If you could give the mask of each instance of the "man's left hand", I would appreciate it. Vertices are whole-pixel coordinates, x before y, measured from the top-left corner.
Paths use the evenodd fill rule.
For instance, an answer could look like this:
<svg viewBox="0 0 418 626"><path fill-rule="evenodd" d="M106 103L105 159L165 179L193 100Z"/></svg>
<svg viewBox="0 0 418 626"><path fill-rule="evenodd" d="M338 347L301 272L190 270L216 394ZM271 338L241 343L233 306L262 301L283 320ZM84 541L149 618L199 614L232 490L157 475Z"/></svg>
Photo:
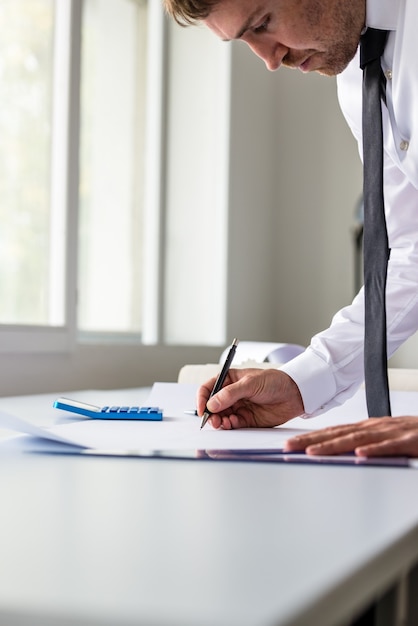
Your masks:
<svg viewBox="0 0 418 626"><path fill-rule="evenodd" d="M326 428L291 438L285 444L285 451L304 451L310 455L330 455L354 452L358 456L366 457L377 456L399 456L418 457L418 417L412 416L371 418L361 422Z"/></svg>

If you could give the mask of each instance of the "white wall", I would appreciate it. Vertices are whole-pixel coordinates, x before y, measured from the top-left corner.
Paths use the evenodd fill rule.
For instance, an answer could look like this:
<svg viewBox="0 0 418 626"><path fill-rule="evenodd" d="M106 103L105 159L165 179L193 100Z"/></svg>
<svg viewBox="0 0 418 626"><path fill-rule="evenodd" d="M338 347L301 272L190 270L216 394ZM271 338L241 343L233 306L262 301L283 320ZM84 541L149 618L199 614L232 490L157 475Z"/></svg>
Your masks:
<svg viewBox="0 0 418 626"><path fill-rule="evenodd" d="M229 213L228 264L227 284L228 288L227 335L253 340L269 340L275 338L276 317L275 306L275 279L276 267L275 258L276 242L275 238L277 165L274 157L276 149L275 129L277 117L275 98L276 85L273 75L260 66L260 61L241 43L231 45L230 121L229 188L228 203Z"/></svg>
<svg viewBox="0 0 418 626"><path fill-rule="evenodd" d="M77 346L74 351L64 354L0 354L0 396L5 396L49 392L61 393L77 389L129 388L152 385L156 381L175 381L181 367L186 363L196 363L217 362L221 353L221 349L196 347L121 345L101 345L88 344Z"/></svg>
<svg viewBox="0 0 418 626"><path fill-rule="evenodd" d="M335 79L313 75L303 75L297 71L284 69L277 73L277 85L276 98L278 115L277 160L278 165L277 214L277 231L278 235L276 288L277 292L278 332L290 340L306 344L314 333L327 327L333 314L341 307L349 303L354 295L354 257L353 234L355 207L361 194L362 186L361 164L355 142L339 109L337 100Z"/></svg>
<svg viewBox="0 0 418 626"><path fill-rule="evenodd" d="M392 367L411 368L418 369L418 333L415 333L408 341L404 343L394 356L390 360L390 366Z"/></svg>
<svg viewBox="0 0 418 626"><path fill-rule="evenodd" d="M350 302L354 294L354 262L353 231L355 206L362 191L361 165L356 144L340 112L337 100L335 79L283 69L273 73L268 72L263 63L242 43L232 44L231 82L230 215L233 233L229 243L233 252L229 269L229 283L234 294L229 311L230 320L237 320L239 306L246 318L244 337L296 342L306 345L314 333L326 327L336 310Z"/></svg>

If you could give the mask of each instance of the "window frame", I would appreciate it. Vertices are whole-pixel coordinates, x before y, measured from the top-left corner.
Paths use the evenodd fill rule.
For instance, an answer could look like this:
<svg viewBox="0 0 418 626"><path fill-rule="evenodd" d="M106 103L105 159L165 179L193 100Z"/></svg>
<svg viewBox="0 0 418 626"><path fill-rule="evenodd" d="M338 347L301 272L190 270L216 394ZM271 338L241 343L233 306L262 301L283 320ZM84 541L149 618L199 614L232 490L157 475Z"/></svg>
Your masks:
<svg viewBox="0 0 418 626"><path fill-rule="evenodd" d="M162 183L164 171L165 131L164 122L165 118L164 99L166 72L166 23L162 3L158 0L149 0L148 18L147 83L147 113L146 160L144 217L145 233L145 264L147 269L145 273L144 298L148 305L144 309L144 333L91 332L79 331L77 327L77 298L79 178L81 54L83 0L59 0L55 5L55 21L54 48L57 55L54 60L54 114L52 122L52 144L51 205L62 207L57 213L57 229L65 221L65 263L63 292L65 324L56 326L50 325L0 324L0 353L58 353L73 352L78 344L137 344L143 342L151 344L158 342L161 338L162 310L162 270L163 210L164 192ZM53 278L56 290L61 288L61 276Z"/></svg>

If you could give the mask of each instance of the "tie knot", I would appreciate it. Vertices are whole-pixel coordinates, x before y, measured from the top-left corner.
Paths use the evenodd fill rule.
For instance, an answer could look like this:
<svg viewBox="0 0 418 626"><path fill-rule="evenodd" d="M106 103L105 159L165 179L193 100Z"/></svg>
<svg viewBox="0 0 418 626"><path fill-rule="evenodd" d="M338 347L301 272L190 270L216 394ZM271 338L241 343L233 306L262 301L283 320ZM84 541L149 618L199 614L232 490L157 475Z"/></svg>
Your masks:
<svg viewBox="0 0 418 626"><path fill-rule="evenodd" d="M388 34L388 31L370 28L369 27L361 37L360 42L360 66L362 70L370 62L380 58L383 53L385 47Z"/></svg>

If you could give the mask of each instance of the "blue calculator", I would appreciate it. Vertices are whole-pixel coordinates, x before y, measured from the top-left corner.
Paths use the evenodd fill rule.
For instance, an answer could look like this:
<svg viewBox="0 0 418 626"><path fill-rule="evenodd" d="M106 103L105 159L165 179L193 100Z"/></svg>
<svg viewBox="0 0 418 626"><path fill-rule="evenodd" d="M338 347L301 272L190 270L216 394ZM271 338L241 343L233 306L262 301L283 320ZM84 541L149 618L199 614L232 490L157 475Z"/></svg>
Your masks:
<svg viewBox="0 0 418 626"><path fill-rule="evenodd" d="M97 419L139 420L156 421L161 421L163 418L163 410L157 407L141 406L106 406L100 407L79 401L61 397L56 400L53 405L56 408L68 411L87 417Z"/></svg>

